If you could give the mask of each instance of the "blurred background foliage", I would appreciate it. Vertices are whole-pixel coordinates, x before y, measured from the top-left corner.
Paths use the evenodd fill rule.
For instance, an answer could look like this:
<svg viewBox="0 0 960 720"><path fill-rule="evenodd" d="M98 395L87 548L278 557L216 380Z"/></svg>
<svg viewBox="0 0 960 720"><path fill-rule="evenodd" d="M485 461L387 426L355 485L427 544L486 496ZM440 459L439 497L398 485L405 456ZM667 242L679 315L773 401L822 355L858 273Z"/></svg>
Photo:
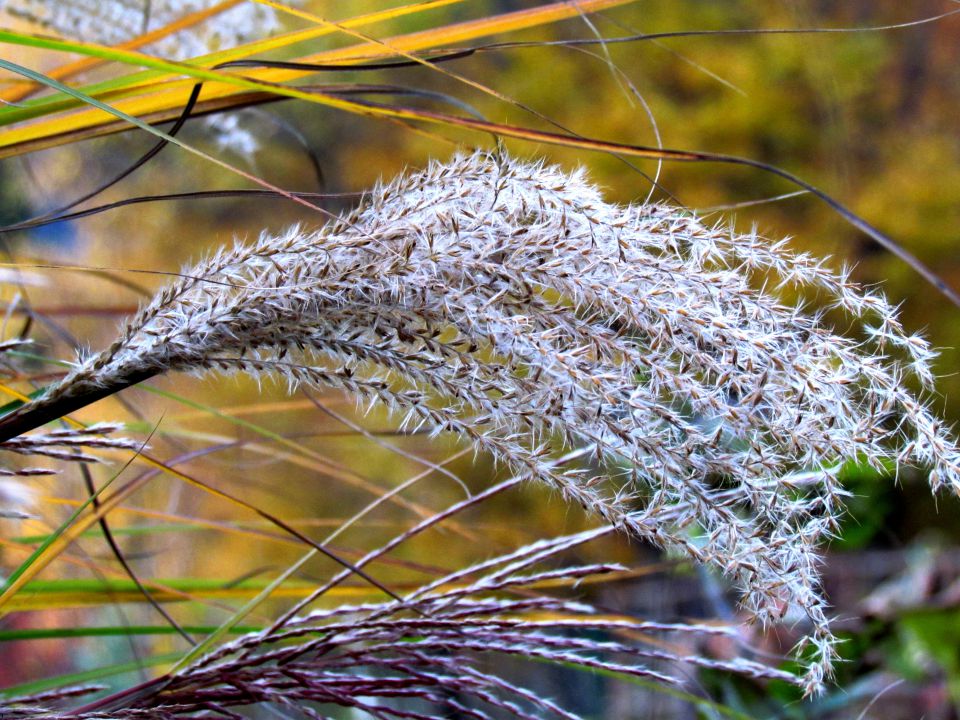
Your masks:
<svg viewBox="0 0 960 720"><path fill-rule="evenodd" d="M491 40L536 41L677 31L792 28L862 28L856 33L712 35L574 48L559 46L490 50L443 66L517 101L513 105L425 67L370 73L357 82L386 82L448 94L490 120L555 130L518 103L577 133L594 138L737 155L781 166L825 190L929 264L952 286L960 289L960 131L960 15L895 31L868 28L928 18L956 7L938 0L770 0L643 0L606 12ZM884 478L853 469L849 519L825 566L827 591L848 641L838 689L812 704L779 687L756 687L718 675L700 677L692 692L724 704L713 709L656 691L617 687L589 676L547 683L544 692L575 698L580 711L592 717L956 718L960 700L960 503L954 498L931 499L915 477ZM426 512L463 497L462 486L411 456L446 464L473 490L485 487L498 472L488 460L444 439L396 435L392 419L376 409L366 414L341 396L311 397L241 379L199 379L167 377L82 412L83 419L124 419L150 433L153 455L184 461L178 466L322 537L368 503L418 474L430 475L338 537L334 544L348 557L384 542ZM174 271L223 244L323 219L283 199L220 198L144 204L5 238L5 251L20 264L85 266L99 270L31 269L26 305L12 306L14 289L7 289L6 335L18 331L29 315L43 354L69 359L78 347L106 345L122 318L166 279L134 270ZM634 162L648 177L660 172L653 198L672 200L772 238L794 236L796 246L856 266L854 277L902 303L905 322L943 349L938 365L944 415L960 417L960 312L909 269L807 194L763 202L797 190L776 177L751 169L714 164ZM123 549L140 574L179 589L196 600L168 604L186 625L211 625L304 551L243 510L168 478L158 478L110 517ZM255 153L224 147L210 125L192 120L181 135L185 140L290 190L352 193L467 144L490 145L486 136L374 120L294 100L234 111L235 122L258 141ZM587 525L582 515L542 488L527 487L484 505L401 548L376 575L396 588L499 549ZM143 133L125 133L0 161L0 220L3 224L61 205L122 169L154 142ZM637 571L593 592L612 607L657 618L735 617L735 600L716 579L615 539L584 551L630 564ZM80 581L120 575L100 536L91 532L41 578L77 581L45 596L39 584L0 631L106 623L151 624L159 619L132 594L86 605ZM183 649L174 635L125 637L0 642L0 686L127 663ZM103 199L250 186L238 176L170 147ZM39 493L38 519L2 525L0 554L5 572L22 561L32 542L65 518L85 492L74 469L60 477L33 482ZM585 167L611 200L646 201L650 181L611 156L507 140L514 154ZM534 2L474 0L368 28L377 38L539 4ZM332 20L383 8L381 0L316 0L303 6ZM333 567L316 559L271 602L280 606ZM69 58L5 45L3 53L29 67L51 69ZM771 654L790 648L793 629L748 639ZM50 382L58 370L37 362L35 381ZM355 583L338 598L370 596L368 588ZM268 605L246 620L261 625L273 612ZM326 204L335 213L355 201L346 198ZM331 34L322 47L353 42ZM323 170L317 179L310 153Z"/></svg>

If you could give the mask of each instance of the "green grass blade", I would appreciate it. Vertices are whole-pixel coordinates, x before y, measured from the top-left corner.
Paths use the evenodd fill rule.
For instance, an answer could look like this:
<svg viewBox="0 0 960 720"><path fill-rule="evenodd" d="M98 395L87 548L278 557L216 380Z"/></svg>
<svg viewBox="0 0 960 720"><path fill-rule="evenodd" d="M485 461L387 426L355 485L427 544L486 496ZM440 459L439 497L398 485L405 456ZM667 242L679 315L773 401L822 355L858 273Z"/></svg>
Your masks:
<svg viewBox="0 0 960 720"><path fill-rule="evenodd" d="M13 698L38 693L57 688L84 684L99 681L114 676L138 671L145 667L150 667L164 665L177 658L178 654L170 653L107 666L92 670L56 676L14 686L0 690L0 698Z"/></svg>
<svg viewBox="0 0 960 720"><path fill-rule="evenodd" d="M0 630L0 643L21 640L59 639L99 637L149 636L176 635L178 630L167 625L150 626L83 627L75 628L27 628L12 630ZM186 625L181 627L187 632L194 634L202 634L211 632L216 628L212 626L202 626ZM233 626L232 632L242 634L259 631L261 628L254 626Z"/></svg>

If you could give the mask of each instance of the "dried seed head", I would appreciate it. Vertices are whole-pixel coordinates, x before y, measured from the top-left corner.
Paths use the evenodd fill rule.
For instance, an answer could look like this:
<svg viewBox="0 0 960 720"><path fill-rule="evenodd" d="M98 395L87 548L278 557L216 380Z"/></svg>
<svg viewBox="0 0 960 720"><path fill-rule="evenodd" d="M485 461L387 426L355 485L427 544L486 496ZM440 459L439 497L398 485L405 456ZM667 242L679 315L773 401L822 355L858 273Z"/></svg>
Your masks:
<svg viewBox="0 0 960 720"><path fill-rule="evenodd" d="M68 428L42 433L23 435L1 442L0 446L3 450L21 455L50 457L65 461L96 463L101 461L99 457L83 451L87 449L102 448L129 450L142 449L143 445L126 437L108 437L113 433L120 429L121 425L106 423L99 423L79 428ZM31 470L0 470L0 474L10 473L24 475L47 474L51 471Z"/></svg>
<svg viewBox="0 0 960 720"><path fill-rule="evenodd" d="M164 679L72 712L51 712L50 705L65 698L63 691L11 699L3 716L12 720L47 717L69 720L156 718L187 718L260 703L274 703L298 716L320 717L302 712L304 704L338 705L372 717L407 717L429 720L452 717L580 720L579 716L523 683L526 677L490 671L491 658L524 659L552 665L598 671L672 685L682 684L685 669L709 668L761 679L796 680L789 673L745 659L726 661L706 656L698 649L709 640L736 638L736 629L712 624L681 624L649 622L616 617L591 606L543 594L538 585L563 581L571 583L620 569L612 565L542 567L550 557L606 532L606 528L533 544L442 577L406 597L403 603L345 605L288 618L281 626L240 636ZM417 711L403 712L412 699Z"/></svg>
<svg viewBox="0 0 960 720"><path fill-rule="evenodd" d="M618 206L605 202L580 173L476 152L375 187L365 206L313 233L298 229L219 253L161 292L134 317L112 347L87 359L36 405L54 404L158 372L216 370L285 377L290 383L340 388L401 412L405 424L453 432L522 473L549 484L610 524L723 571L738 584L751 615L763 623L802 613L810 623L808 689L814 691L829 673L834 645L819 587L819 547L836 530L844 493L835 476L844 460L927 466L933 486L960 487L960 454L951 435L905 382L931 383L930 350L924 340L904 332L895 312L878 293L863 290L816 259L755 236L705 224L687 212L665 205ZM817 295L864 329L861 338L840 337L822 317L781 299L785 287ZM592 445L608 469L605 480L554 467L549 458L564 445Z"/></svg>

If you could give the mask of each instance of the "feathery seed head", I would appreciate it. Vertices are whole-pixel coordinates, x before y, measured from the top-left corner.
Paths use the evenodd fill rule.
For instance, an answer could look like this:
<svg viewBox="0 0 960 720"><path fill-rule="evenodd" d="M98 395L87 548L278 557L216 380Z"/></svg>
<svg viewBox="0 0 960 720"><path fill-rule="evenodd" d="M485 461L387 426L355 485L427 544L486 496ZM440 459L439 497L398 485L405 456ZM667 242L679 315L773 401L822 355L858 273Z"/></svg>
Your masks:
<svg viewBox="0 0 960 720"><path fill-rule="evenodd" d="M877 292L863 290L819 260L750 234L740 235L668 205L612 205L578 172L474 152L376 186L364 206L313 233L294 227L283 235L222 251L189 271L139 312L109 349L85 359L37 404L50 404L171 370L242 372L344 390L401 412L405 425L455 433L518 471L552 486L610 524L723 571L738 584L749 612L762 623L804 614L814 651L806 680L811 692L829 675L834 643L819 586L819 548L836 530L844 495L836 474L844 460L928 466L933 486L960 488L960 454L952 437L923 401L904 387L909 377L929 386L931 352L925 341L904 331L893 308ZM815 294L862 325L864 338L838 336L821 316L781 300L780 288ZM565 445L592 446L609 470L606 481L558 469L549 458Z"/></svg>

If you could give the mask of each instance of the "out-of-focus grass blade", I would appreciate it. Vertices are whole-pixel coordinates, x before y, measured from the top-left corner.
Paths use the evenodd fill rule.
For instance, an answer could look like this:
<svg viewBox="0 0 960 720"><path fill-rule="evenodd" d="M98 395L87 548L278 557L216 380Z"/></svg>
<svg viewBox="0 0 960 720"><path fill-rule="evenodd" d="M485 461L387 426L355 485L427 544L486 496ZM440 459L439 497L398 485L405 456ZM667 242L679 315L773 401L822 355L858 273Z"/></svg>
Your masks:
<svg viewBox="0 0 960 720"><path fill-rule="evenodd" d="M126 465L100 488L97 493L86 499L55 532L31 554L29 558L17 569L0 589L0 617L7 613L6 606L17 599L20 590L64 551L70 544L112 510L151 479L153 473L144 473L101 501L94 511L84 517L80 517L81 513L91 505L94 497L99 497L131 463L137 461L145 463L158 473L163 472L228 502L257 513L288 533L296 534L289 526L283 526L276 518L229 494L215 488L139 451L128 461Z"/></svg>
<svg viewBox="0 0 960 720"><path fill-rule="evenodd" d="M258 607L269 598L281 597L289 592L290 577L317 555L317 551L311 549L288 567L282 573L250 599L229 618L218 627L214 629L200 642L184 654L172 668L171 673L186 666L209 651L224 637L229 634ZM316 588L311 586L308 594L303 597L313 593ZM341 585L330 589L334 591L341 590Z"/></svg>
<svg viewBox="0 0 960 720"><path fill-rule="evenodd" d="M13 572L0 589L0 618L5 614L4 606L17 596L18 591L56 558L77 537L96 523L113 507L141 485L138 481L131 482L94 507L94 500L99 500L106 489L115 482L134 460L138 453L100 487L96 492L91 494L47 540L40 544L30 556ZM89 506L95 511L81 519L81 515Z"/></svg>
<svg viewBox="0 0 960 720"><path fill-rule="evenodd" d="M119 579L111 580L78 579L56 580L34 580L24 585L5 607L6 612L19 612L82 607L100 607L112 603L145 603L143 595L133 582ZM154 600L161 602L247 600L256 597L266 588L271 588L273 598L300 599L309 595L316 587L313 583L289 580L281 588L274 588L272 581L261 579L250 579L239 582L229 579L190 578L146 580ZM348 602L371 601L380 596L376 590L361 586L341 586L332 591L329 597Z"/></svg>
<svg viewBox="0 0 960 720"><path fill-rule="evenodd" d="M87 507L91 506L93 502L119 475L114 475L94 494L87 498L56 531L48 536L34 551L7 579L0 592L0 608L26 583L28 579L37 573L41 568L36 567L41 557L61 538Z"/></svg>
<svg viewBox="0 0 960 720"><path fill-rule="evenodd" d="M61 560L85 571L92 572L103 578L121 578L125 580L131 577L127 573L117 569L113 566L100 564L89 558L89 560L67 555ZM186 591L177 589L168 584L164 584L155 580L146 580L141 584L150 590L160 592L167 599L186 602L197 602L212 606L216 603L207 602L203 597L192 595ZM12 550L28 553L31 549L13 540L0 539L0 547L7 547ZM102 602L109 602L113 600L113 596L101 598ZM45 535L40 539L41 543L46 541L52 535ZM232 610L226 606L219 606L220 610ZM143 594L141 589L141 598L150 601ZM113 581L108 579L104 582ZM29 584L24 587L30 588Z"/></svg>
<svg viewBox="0 0 960 720"><path fill-rule="evenodd" d="M142 38L155 39L166 34L165 29L173 27L179 30L236 4L235 0L184 17L171 25L124 44L113 47L87 42L0 30L0 42L84 55L83 63L113 62L154 69L101 82L82 89L86 94L99 97L107 95L121 97L120 90L141 90L179 78L184 74L199 79L232 81L228 77L206 69L220 63L249 57L337 32L337 28L317 27L260 40L197 58L176 62L136 52L136 48L143 46ZM39 99L0 108L0 126L79 106L74 100L53 97ZM369 24L395 18L413 12L418 12L457 3L464 0L430 0L425 2L347 19L339 23L345 28L359 28ZM47 74L50 79L61 80L70 75L62 66ZM0 98L11 100L0 92ZM43 86L35 81L32 87Z"/></svg>
<svg viewBox="0 0 960 720"><path fill-rule="evenodd" d="M274 452L274 456L294 463L339 480L377 496L387 491L356 472L335 463L329 458L263 426L224 412L214 407L200 403L175 393L144 384L143 388L154 394L167 398L188 407L204 411L208 416L217 417L261 436L266 440L287 448L295 453L295 456L283 456ZM393 495L391 502L412 512L422 518L431 516L433 511L416 502ZM477 541L467 530L452 521L447 527L472 541Z"/></svg>
<svg viewBox="0 0 960 720"><path fill-rule="evenodd" d="M308 100L315 98L314 94L301 92L297 88L268 83L249 77L236 75L185 63L170 61L135 52L89 43L22 34L0 29L0 43L23 45L53 50L74 52L131 65L149 67L192 78L191 87L197 81L210 82L207 95L214 95L218 84ZM67 96L0 109L0 126L37 118L53 111L70 109L85 104L161 137L165 134L139 119L131 116L130 111L137 115L150 111L139 107L127 112L101 101L100 97L123 97L117 93L104 92L102 88L96 90L96 98L86 89L81 90L64 84L54 78L9 61L3 60L0 67L54 89ZM64 123L72 124L75 116L64 118L54 118L48 121L33 124L29 127L34 131L39 127L49 127L56 131ZM4 145L12 138L16 141L19 131L15 128L4 131L0 139Z"/></svg>
<svg viewBox="0 0 960 720"><path fill-rule="evenodd" d="M190 524L169 523L156 525L140 525L114 528L113 533L118 536L142 536L223 531L224 527L222 523L197 523ZM19 536L1 542L17 545L36 545L49 537L49 533ZM302 522L291 522L296 525L306 524L312 527L336 527L344 521L340 518L307 518ZM234 530L261 540L265 534L252 528L248 529L245 524L236 524ZM43 498L43 501L57 502L64 504L76 505L81 501L71 501L60 498ZM400 526L400 523L389 523L382 521L378 523L363 523L364 527L387 525L391 527ZM298 544L284 536L283 541L286 544ZM91 537L100 537L99 533L91 532L85 535ZM139 510L131 508L122 508L128 512L140 512ZM280 539L280 536L270 535L271 538Z"/></svg>
<svg viewBox="0 0 960 720"><path fill-rule="evenodd" d="M312 27L259 40L196 59L206 64L213 64L238 59L244 59L319 38L337 32L335 28L325 27ZM466 0L423 0L419 2L357 16L338 21L339 25L355 29L391 20L464 2Z"/></svg>

